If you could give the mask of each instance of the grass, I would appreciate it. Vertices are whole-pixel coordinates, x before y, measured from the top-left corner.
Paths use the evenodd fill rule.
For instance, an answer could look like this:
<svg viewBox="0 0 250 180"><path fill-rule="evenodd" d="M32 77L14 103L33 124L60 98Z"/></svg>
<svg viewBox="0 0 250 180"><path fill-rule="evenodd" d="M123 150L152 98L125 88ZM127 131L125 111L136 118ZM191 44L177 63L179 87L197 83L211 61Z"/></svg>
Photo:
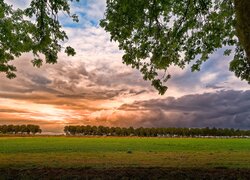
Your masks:
<svg viewBox="0 0 250 180"><path fill-rule="evenodd" d="M89 138L67 137L0 137L0 168L28 168L51 167L55 168L88 167L104 168L117 167L156 167L201 168L250 168L250 139L210 139L188 138L121 138L117 137L107 138Z"/></svg>

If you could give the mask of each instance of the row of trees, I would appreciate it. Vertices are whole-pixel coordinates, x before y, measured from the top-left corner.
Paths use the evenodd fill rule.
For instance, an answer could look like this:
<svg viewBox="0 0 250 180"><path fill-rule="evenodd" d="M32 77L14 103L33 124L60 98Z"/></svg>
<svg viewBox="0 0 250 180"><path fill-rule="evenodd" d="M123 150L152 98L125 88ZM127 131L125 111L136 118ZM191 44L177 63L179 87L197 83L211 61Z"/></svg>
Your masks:
<svg viewBox="0 0 250 180"><path fill-rule="evenodd" d="M32 134L41 133L42 131L38 125L35 125L30 124L26 125L0 125L0 134Z"/></svg>
<svg viewBox="0 0 250 180"><path fill-rule="evenodd" d="M250 136L250 130L229 129L227 128L221 129L223 128L207 128L209 127L203 128L142 128L144 127L136 128L131 127L127 128L115 127L93 126L88 125L86 126L65 126L64 131L67 135L84 135L88 136L89 135L110 136L134 136L147 137L168 136L188 136L192 137L199 136Z"/></svg>

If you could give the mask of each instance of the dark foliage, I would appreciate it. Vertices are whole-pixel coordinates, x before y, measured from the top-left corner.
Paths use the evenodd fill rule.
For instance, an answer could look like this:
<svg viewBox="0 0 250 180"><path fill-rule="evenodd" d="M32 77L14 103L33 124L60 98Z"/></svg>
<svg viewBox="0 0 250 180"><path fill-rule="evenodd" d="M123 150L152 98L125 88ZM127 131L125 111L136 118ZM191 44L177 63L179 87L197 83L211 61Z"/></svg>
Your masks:
<svg viewBox="0 0 250 180"><path fill-rule="evenodd" d="M0 125L0 134L32 134L41 133L42 131L38 125L35 125L30 124L26 125Z"/></svg>
<svg viewBox="0 0 250 180"><path fill-rule="evenodd" d="M100 24L111 36L111 40L118 42L119 48L124 51L123 62L128 65L139 70L145 80L151 81L152 86L161 94L165 93L167 89L166 83L171 77L168 70L170 66L175 66L183 68L190 64L192 65L192 71L199 71L202 64L209 59L210 56L220 49L225 50L224 55L233 55L230 65L230 70L234 72L237 77L250 83L250 25L249 16L250 0L185 0L181 1L167 0L106 0L107 7L104 16ZM35 67L39 67L46 63L52 64L57 63L58 57L58 53L63 50L68 56L77 54L71 46L63 47L62 42L66 41L68 37L62 27L62 23L59 17L60 14L64 14L77 23L79 20L76 14L70 14L70 2L74 1L79 2L79 0L31 0L29 6L25 9L14 9L9 3L4 0L0 0L0 73L4 73L7 77L11 79L16 77L17 68L11 61L16 59L25 53L30 52L34 56L31 61ZM83 11L88 11L84 7Z"/></svg>
<svg viewBox="0 0 250 180"><path fill-rule="evenodd" d="M234 72L236 76L250 83L250 44L249 42L250 38L249 31L250 27L249 14L250 0L218 0L214 1L208 0L185 0L181 1L169 0L107 0L107 6L104 19L102 19L100 24L105 30L111 34L111 40L118 42L120 49L124 51L123 62L127 65L131 65L131 67L139 70L145 80L149 80L154 87L158 90L160 94L164 94L167 89L165 83L171 77L168 70L172 66L176 66L183 68L190 64L192 64L191 71L199 71L202 64L206 61L219 49L225 50L224 55L233 55L230 65L230 70Z"/></svg>
<svg viewBox="0 0 250 180"><path fill-rule="evenodd" d="M238 136L236 137L245 136L250 136L250 130L239 130L224 128L225 129L219 128L207 128L209 127L203 128L172 128L174 127L168 128L142 128L144 127L136 128L131 127L127 128L116 127L92 126L89 125L85 126L65 126L64 131L67 135L80 135L87 136L91 135L108 136L132 136L147 137L168 136L172 137L175 136L185 136L189 137L206 136Z"/></svg>

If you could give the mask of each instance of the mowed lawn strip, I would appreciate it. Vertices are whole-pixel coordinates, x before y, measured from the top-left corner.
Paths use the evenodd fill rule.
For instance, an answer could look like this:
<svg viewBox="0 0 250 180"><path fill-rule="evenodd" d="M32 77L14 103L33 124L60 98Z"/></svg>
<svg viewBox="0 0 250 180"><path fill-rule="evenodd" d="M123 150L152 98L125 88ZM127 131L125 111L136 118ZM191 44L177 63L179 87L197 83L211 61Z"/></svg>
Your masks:
<svg viewBox="0 0 250 180"><path fill-rule="evenodd" d="M181 168L186 167L195 167L212 168L216 167L227 168L250 168L250 139L223 139L179 138L138 138L100 137L95 138L63 137L2 137L0 140L0 168L10 167L23 168L56 167L98 167L102 168L119 167L177 167Z"/></svg>

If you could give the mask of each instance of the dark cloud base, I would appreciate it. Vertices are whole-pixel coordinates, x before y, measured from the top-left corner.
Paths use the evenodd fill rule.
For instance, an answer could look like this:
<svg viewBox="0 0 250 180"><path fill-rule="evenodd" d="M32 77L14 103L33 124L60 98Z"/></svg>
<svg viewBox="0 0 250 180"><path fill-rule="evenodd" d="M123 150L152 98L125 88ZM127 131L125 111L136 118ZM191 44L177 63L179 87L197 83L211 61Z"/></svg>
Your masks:
<svg viewBox="0 0 250 180"><path fill-rule="evenodd" d="M129 112L135 115L137 114L140 118L133 122L132 120L126 119L126 121L129 121L131 125L137 126L156 127L208 127L227 128L231 128L250 129L250 91L232 91L219 91L215 93L211 93L188 95L178 98L169 97L165 99L157 99L145 101L138 101L132 104L126 104L120 107L120 110ZM119 121L115 123L119 123Z"/></svg>

